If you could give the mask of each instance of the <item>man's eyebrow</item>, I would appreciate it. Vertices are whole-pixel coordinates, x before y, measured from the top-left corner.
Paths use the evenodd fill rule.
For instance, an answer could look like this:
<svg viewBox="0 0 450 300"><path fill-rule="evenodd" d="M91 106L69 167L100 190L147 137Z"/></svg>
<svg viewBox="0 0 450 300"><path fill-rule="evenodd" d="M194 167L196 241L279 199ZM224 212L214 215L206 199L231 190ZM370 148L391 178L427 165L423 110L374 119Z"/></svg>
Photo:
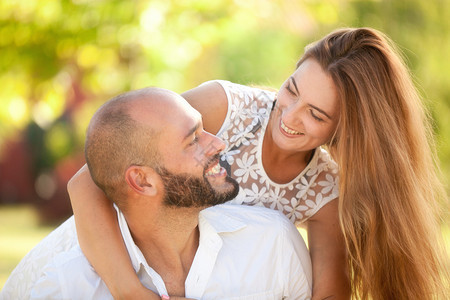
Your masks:
<svg viewBox="0 0 450 300"><path fill-rule="evenodd" d="M190 129L188 133L187 133L183 139L183 142L191 136L192 136L192 134L196 132L200 126L201 124L200 120L199 122L197 122L195 126Z"/></svg>
<svg viewBox="0 0 450 300"><path fill-rule="evenodd" d="M326 112L319 108L311 104L308 104L309 106L317 110L323 114L331 120L332 119Z"/></svg>
<svg viewBox="0 0 450 300"><path fill-rule="evenodd" d="M298 95L299 93L299 91L294 78L291 76L290 75L290 79L294 86L297 93Z"/></svg>

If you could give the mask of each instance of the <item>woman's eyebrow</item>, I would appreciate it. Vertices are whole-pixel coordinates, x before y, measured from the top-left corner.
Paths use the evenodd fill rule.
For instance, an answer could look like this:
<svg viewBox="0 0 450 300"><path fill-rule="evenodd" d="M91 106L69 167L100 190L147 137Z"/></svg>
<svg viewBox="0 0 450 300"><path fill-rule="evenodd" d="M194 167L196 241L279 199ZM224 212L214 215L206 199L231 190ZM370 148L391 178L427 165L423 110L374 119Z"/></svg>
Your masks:
<svg viewBox="0 0 450 300"><path fill-rule="evenodd" d="M296 83L293 77L291 76L290 75L290 79L294 86L297 93L298 95L299 93L299 91Z"/></svg>
<svg viewBox="0 0 450 300"><path fill-rule="evenodd" d="M309 106L315 109L326 116L327 118L331 120L332 118L324 111L316 106L312 105L313 104L308 104Z"/></svg>

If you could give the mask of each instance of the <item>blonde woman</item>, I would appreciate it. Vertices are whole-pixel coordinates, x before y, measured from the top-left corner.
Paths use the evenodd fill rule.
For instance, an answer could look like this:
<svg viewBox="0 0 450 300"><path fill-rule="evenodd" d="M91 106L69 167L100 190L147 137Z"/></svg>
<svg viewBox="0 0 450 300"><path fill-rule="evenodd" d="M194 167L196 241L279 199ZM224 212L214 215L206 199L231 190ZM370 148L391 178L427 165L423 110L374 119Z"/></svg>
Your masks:
<svg viewBox="0 0 450 300"><path fill-rule="evenodd" d="M446 196L436 172L436 158L428 116L403 62L388 38L373 28L338 29L307 48L295 71L283 84L277 94L222 81L208 82L182 95L203 115L204 129L221 137L229 145L222 158L223 165L240 184L241 194L233 201L238 204L261 205L282 211L296 224L306 225L313 268L313 299L348 299L351 295L363 299L431 299L445 296L445 282L448 278L440 236L437 208L439 201L446 201ZM88 171L82 170L72 180L69 187L81 248L117 298L145 297L159 299L140 284L128 260L126 251L120 238L111 204L92 184Z"/></svg>

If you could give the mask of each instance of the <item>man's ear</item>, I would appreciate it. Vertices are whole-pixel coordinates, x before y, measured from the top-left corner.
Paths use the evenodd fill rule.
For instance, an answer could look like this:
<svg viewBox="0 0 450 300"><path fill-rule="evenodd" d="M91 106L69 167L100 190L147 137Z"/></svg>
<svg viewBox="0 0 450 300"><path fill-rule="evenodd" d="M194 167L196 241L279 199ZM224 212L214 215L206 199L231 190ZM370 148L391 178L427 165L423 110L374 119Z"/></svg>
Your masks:
<svg viewBox="0 0 450 300"><path fill-rule="evenodd" d="M158 182L159 175L154 169L149 167L135 166L130 166L125 173L125 178L127 183L131 189L138 193L143 194L150 196L155 196L158 191L158 187L156 183Z"/></svg>

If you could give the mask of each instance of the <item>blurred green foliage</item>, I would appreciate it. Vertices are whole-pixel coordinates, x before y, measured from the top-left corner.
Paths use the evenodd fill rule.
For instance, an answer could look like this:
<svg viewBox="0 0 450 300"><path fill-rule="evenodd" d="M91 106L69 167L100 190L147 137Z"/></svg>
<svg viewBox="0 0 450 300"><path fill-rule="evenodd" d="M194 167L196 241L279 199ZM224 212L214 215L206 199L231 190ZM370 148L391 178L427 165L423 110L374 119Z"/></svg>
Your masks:
<svg viewBox="0 0 450 300"><path fill-rule="evenodd" d="M21 139L28 141L31 164L31 178L37 182L43 172L56 167L62 160L81 152L87 123L96 108L109 98L121 92L146 86L159 86L181 92L210 79L224 79L245 84L254 84L278 87L292 71L306 44L321 37L335 28L350 26L369 26L383 31L395 41L403 52L417 84L433 114L441 163L447 186L450 178L450 62L450 0L374 0L370 1L346 0L319 1L315 0L185 0L38 0L0 0L0 161L8 159L4 154L9 142Z"/></svg>

